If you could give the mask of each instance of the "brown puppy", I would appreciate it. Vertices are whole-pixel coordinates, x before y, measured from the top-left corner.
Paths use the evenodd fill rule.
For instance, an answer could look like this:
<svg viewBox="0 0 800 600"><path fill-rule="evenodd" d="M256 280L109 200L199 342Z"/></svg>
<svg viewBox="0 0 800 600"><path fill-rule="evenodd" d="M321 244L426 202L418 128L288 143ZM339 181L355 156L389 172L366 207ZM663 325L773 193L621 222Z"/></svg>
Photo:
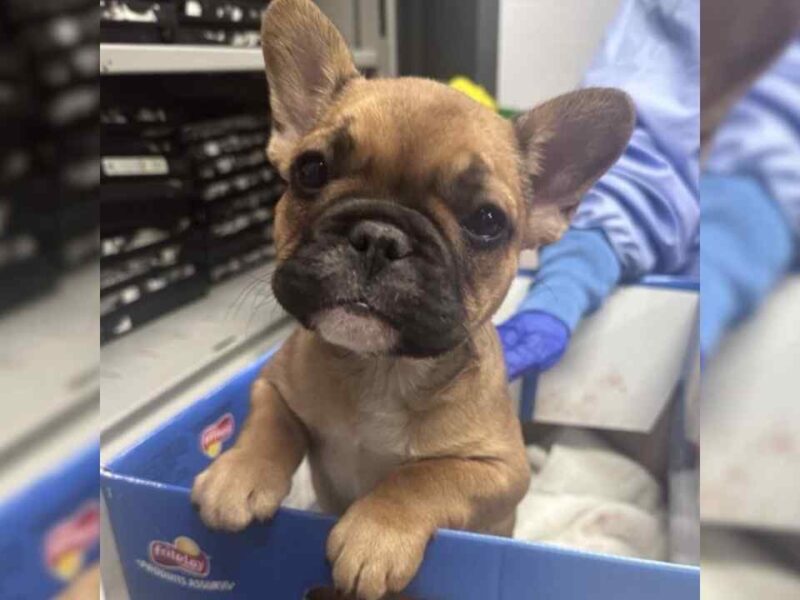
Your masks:
<svg viewBox="0 0 800 600"><path fill-rule="evenodd" d="M575 92L550 101L512 123L442 84L420 79L366 80L359 76L341 36L310 0L275 0L265 13L262 32L274 127L268 154L290 186L277 207L275 226L278 264L272 285L278 301L302 323L253 384L250 415L235 445L195 479L193 499L208 526L233 531L272 517L289 490L293 472L308 454L319 503L324 510L343 516L329 537L328 552L337 588L371 600L404 588L418 570L427 543L437 528L464 529L502 535L512 534L516 506L528 487L529 474L519 425L511 408L500 345L490 319L502 301L516 271L520 251L554 241L561 235L582 194L618 157L631 135L635 115L628 97L615 90L597 89Z"/></svg>

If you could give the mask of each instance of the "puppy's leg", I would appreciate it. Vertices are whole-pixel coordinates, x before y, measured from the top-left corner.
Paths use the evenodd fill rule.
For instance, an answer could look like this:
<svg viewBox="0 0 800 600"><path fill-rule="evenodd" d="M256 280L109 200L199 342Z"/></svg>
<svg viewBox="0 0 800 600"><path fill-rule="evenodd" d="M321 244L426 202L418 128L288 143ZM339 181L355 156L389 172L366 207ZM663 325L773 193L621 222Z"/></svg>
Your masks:
<svg viewBox="0 0 800 600"><path fill-rule="evenodd" d="M407 586L420 566L427 543L437 528L464 529L511 534L497 531L497 524L510 522L516 506L528 488L530 473L523 456L507 460L487 458L447 458L423 460L400 467L370 493L352 505L332 531L327 544L328 559L333 563L333 577L337 588L353 594L361 600L378 600L388 592L399 592Z"/></svg>
<svg viewBox="0 0 800 600"><path fill-rule="evenodd" d="M241 531L254 520L263 521L272 517L290 490L292 476L302 460L307 448L305 428L287 406L275 387L260 377L252 387L250 412L240 435L235 444L195 479L192 492L192 502L198 508L201 518L209 527L230 531Z"/></svg>

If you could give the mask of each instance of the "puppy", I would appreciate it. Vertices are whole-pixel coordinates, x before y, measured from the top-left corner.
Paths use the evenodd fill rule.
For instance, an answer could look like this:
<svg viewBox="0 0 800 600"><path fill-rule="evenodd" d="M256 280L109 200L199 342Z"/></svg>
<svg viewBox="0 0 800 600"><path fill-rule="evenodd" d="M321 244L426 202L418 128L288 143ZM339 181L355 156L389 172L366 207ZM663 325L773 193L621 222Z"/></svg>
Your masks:
<svg viewBox="0 0 800 600"><path fill-rule="evenodd" d="M209 527L233 532L272 517L290 489L292 474L307 455L319 504L327 512L342 515L326 546L337 589L370 600L404 589L419 568L426 546L437 528L453 528L506 536L512 533L516 506L528 488L530 477L520 428L509 398L501 349L490 318L502 302L517 269L519 251L555 241L562 234L582 194L615 162L631 136L635 113L626 94L608 89L588 89L553 99L512 123L445 85L422 79L365 80L358 74L342 37L310 0L275 0L264 13L262 36L274 126L267 154L289 186L276 208L275 232L278 260L272 284L276 298L301 324L252 385L250 413L236 444L196 478L191 497Z"/></svg>

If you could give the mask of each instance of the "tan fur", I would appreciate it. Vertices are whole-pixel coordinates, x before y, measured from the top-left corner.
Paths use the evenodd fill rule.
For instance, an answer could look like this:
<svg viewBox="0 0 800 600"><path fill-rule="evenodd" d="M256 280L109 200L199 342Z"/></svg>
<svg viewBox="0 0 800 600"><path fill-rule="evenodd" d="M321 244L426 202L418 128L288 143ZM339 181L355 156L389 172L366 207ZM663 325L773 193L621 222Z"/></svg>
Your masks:
<svg viewBox="0 0 800 600"><path fill-rule="evenodd" d="M68 585L66 589L57 596L56 600L92 600L100 598L100 588L101 574L99 562L89 566L82 572Z"/></svg>
<svg viewBox="0 0 800 600"><path fill-rule="evenodd" d="M235 445L196 478L192 496L204 521L212 527L235 531L272 516L288 492L294 471L307 454L318 499L323 510L343 516L330 535L327 548L337 588L373 600L403 589L418 570L427 543L437 528L456 528L501 535L512 533L516 505L527 489L530 477L519 423L512 412L500 343L489 319L498 308L516 272L520 250L556 240L565 228L574 197L615 160L630 135L633 119L631 104L618 93L598 91L557 100L515 125L447 86L423 79L367 80L356 76L341 36L309 0L275 0L266 13L263 40L274 117L281 123L272 136L268 155L287 180L293 159L306 151L328 152L346 130L347 166L310 202L295 197L291 187L276 208L275 236L279 262L291 257L318 214L343 197L367 197L405 204L430 218L467 265L472 282L464 291L466 341L440 356L424 359L359 354L325 341L317 332L298 328L253 385L250 415ZM480 252L467 247L458 213L462 178L479 172L482 193L505 212L514 229L508 243ZM565 140L597 149L603 140L574 138L606 108L621 117L621 133L614 131L608 150L581 164L579 148L559 148L557 153L577 157L567 165L553 165L551 148L565 141L563 121L571 128ZM339 329L334 315L328 339L371 328L370 323ZM560 189L570 198L535 199ZM375 329L375 349L381 346L385 331Z"/></svg>

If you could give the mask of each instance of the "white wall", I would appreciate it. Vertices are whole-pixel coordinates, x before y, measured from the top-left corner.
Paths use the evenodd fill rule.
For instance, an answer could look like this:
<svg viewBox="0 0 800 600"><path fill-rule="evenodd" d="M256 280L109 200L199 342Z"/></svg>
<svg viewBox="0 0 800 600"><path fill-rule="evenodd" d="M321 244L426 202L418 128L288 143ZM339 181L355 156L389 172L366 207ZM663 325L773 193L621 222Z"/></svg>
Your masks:
<svg viewBox="0 0 800 600"><path fill-rule="evenodd" d="M356 43L356 15L355 4L350 0L314 0L321 9L334 23L348 43L352 46Z"/></svg>
<svg viewBox="0 0 800 600"><path fill-rule="evenodd" d="M498 99L502 108L527 109L544 100L574 88L578 84L619 5L620 0L500 0L498 64Z"/></svg>

